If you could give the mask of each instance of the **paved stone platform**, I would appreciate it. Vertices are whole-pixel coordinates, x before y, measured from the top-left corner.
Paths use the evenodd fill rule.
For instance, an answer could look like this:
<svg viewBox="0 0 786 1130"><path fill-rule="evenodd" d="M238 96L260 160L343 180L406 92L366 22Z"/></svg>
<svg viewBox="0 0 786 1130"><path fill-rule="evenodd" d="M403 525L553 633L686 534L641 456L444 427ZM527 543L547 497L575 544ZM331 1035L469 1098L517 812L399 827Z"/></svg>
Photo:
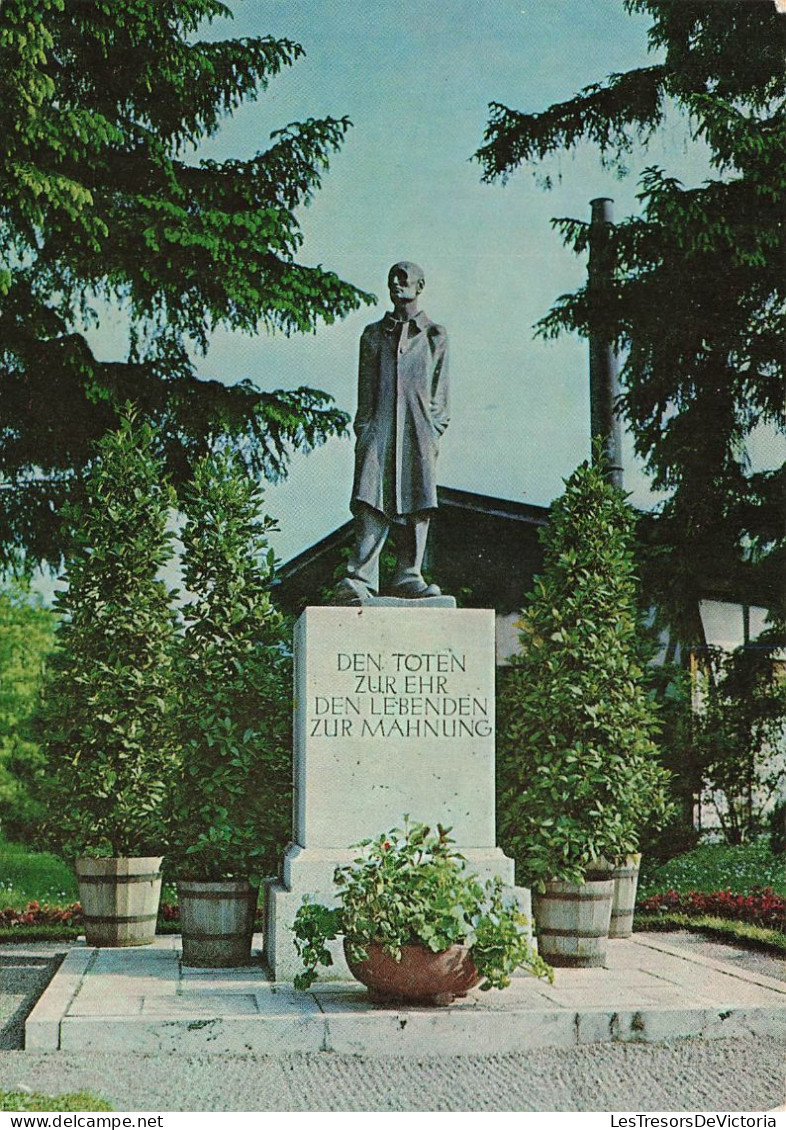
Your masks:
<svg viewBox="0 0 786 1130"><path fill-rule="evenodd" d="M425 1057L506 1053L541 1047L566 1047L599 1042L658 1042L690 1037L786 1036L786 983L695 954L652 936L610 942L607 968L556 970L553 986L530 977L517 977L507 991L476 992L446 1008L373 1005L357 982L324 982L303 994L288 984L270 982L260 957L247 969L204 970L182 967L179 937L159 938L153 947L114 950L75 946L70 952L26 1021L25 1046L29 1051L110 1052L191 1052L283 1054L323 1051L377 1057Z"/></svg>

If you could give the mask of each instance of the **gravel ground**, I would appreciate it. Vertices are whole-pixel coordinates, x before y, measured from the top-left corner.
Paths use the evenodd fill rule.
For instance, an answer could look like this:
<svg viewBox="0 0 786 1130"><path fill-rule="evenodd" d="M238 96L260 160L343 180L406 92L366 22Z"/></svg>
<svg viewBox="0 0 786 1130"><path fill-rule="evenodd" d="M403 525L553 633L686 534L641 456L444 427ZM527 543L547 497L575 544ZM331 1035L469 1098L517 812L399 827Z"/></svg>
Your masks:
<svg viewBox="0 0 786 1130"><path fill-rule="evenodd" d="M769 1111L783 1104L786 1045L770 1040L681 1041L671 1045L589 1045L574 1049L543 1049L501 1056L452 1057L438 1060L365 1059L326 1054L278 1056L149 1056L0 1052L0 1087L13 1090L23 1086L51 1093L86 1088L107 1098L117 1110L130 1111L628 1111Z"/></svg>
<svg viewBox="0 0 786 1130"><path fill-rule="evenodd" d="M45 985L64 946L0 947L0 1089L28 1088L53 1093L86 1088L107 1098L119 1111L495 1111L768 1111L785 1104L786 1044L772 1039L685 1040L663 1045L601 1044L569 1049L542 1049L500 1056L453 1057L433 1060L367 1059L330 1054L270 1056L79 1055L70 1053L26 1053L20 1050L25 1016ZM768 955L696 940L694 935L671 935L669 942L701 947L704 955L786 980L783 962Z"/></svg>
<svg viewBox="0 0 786 1130"><path fill-rule="evenodd" d="M20 946L8 944L0 945L0 1049L18 1049L24 1046L24 1021L59 966L67 948L64 943L38 943Z"/></svg>

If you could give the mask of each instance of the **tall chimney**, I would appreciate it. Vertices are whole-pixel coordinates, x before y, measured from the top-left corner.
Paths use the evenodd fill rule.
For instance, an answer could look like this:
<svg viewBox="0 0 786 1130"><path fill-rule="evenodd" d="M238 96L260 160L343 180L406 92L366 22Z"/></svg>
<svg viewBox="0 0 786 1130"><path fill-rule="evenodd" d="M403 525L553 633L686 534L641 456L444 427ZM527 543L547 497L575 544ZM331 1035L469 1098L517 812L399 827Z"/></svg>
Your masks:
<svg viewBox="0 0 786 1130"><path fill-rule="evenodd" d="M614 268L610 231L613 225L613 199L603 197L591 200L591 219L589 237L588 285L592 315L589 338L591 435L593 440L600 435L607 462L607 476L613 485L621 488L623 484L620 422L615 407L619 392L617 359L614 349L612 336L604 326L610 311Z"/></svg>

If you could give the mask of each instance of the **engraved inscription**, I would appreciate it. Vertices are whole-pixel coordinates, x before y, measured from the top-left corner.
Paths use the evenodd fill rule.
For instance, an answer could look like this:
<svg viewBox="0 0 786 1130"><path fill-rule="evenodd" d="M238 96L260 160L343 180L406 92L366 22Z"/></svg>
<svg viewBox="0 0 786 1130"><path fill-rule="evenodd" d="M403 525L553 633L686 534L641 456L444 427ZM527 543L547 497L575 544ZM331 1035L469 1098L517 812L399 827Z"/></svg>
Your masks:
<svg viewBox="0 0 786 1130"><path fill-rule="evenodd" d="M331 688L336 693L314 695L309 703L308 732L311 738L350 738L457 739L490 737L493 733L494 718L493 701L486 696L466 693L467 655L447 649L433 651L353 652L337 651L335 657L336 682Z"/></svg>

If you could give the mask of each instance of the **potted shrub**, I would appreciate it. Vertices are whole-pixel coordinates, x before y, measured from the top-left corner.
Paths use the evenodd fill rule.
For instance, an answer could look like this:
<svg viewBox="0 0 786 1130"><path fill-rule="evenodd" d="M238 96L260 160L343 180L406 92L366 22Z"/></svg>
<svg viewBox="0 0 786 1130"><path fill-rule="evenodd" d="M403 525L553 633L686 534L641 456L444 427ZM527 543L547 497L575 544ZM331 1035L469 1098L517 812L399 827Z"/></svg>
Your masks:
<svg viewBox="0 0 786 1130"><path fill-rule="evenodd" d="M515 902L505 900L500 880L483 882L467 872L464 858L453 849L448 830L438 825L435 833L425 824L410 823L405 816L404 826L354 846L364 850L360 858L335 870L338 905L332 908L305 901L294 922L295 945L304 962L304 971L294 979L297 989L306 989L317 979L316 966L333 964L327 943L343 935L344 952L351 971L376 1000L405 1000L445 1004L479 984L482 989L507 987L511 974L520 967L552 980L552 971L530 946L526 919Z"/></svg>
<svg viewBox="0 0 786 1130"><path fill-rule="evenodd" d="M153 940L160 890L160 866L166 840L166 800L174 764L168 713L171 701L175 622L168 589L158 574L170 558L171 538L167 525L174 495L163 480L153 431L128 409L119 429L101 440L86 482L83 500L64 510L71 527L71 546L65 569L66 588L55 596L60 617L56 634L57 647L49 667L41 715L47 767L48 824L55 845L70 858L74 856L89 945L136 945Z"/></svg>
<svg viewBox="0 0 786 1130"><path fill-rule="evenodd" d="M173 826L184 958L186 965L221 967L248 964L260 879L275 870L278 855L289 837L291 816L291 657L283 643L284 621L269 599L275 561L267 539L275 524L261 512L262 490L229 454L209 456L196 467L193 483L184 500L182 575L189 598L182 611L185 626L179 662L179 730L182 764L174 800Z"/></svg>
<svg viewBox="0 0 786 1130"><path fill-rule="evenodd" d="M549 524L543 532L544 562L519 623L522 651L513 657L499 696L499 810L502 842L516 859L518 879L534 887L540 951L554 964L603 964L611 910L612 876L597 873L625 863L638 849L641 830L664 822L671 808L667 795L668 774L660 765L655 741L657 722L645 675L644 634L639 621L633 549L633 516L623 494L606 480L602 465L584 464L567 480L565 493L552 505Z"/></svg>

